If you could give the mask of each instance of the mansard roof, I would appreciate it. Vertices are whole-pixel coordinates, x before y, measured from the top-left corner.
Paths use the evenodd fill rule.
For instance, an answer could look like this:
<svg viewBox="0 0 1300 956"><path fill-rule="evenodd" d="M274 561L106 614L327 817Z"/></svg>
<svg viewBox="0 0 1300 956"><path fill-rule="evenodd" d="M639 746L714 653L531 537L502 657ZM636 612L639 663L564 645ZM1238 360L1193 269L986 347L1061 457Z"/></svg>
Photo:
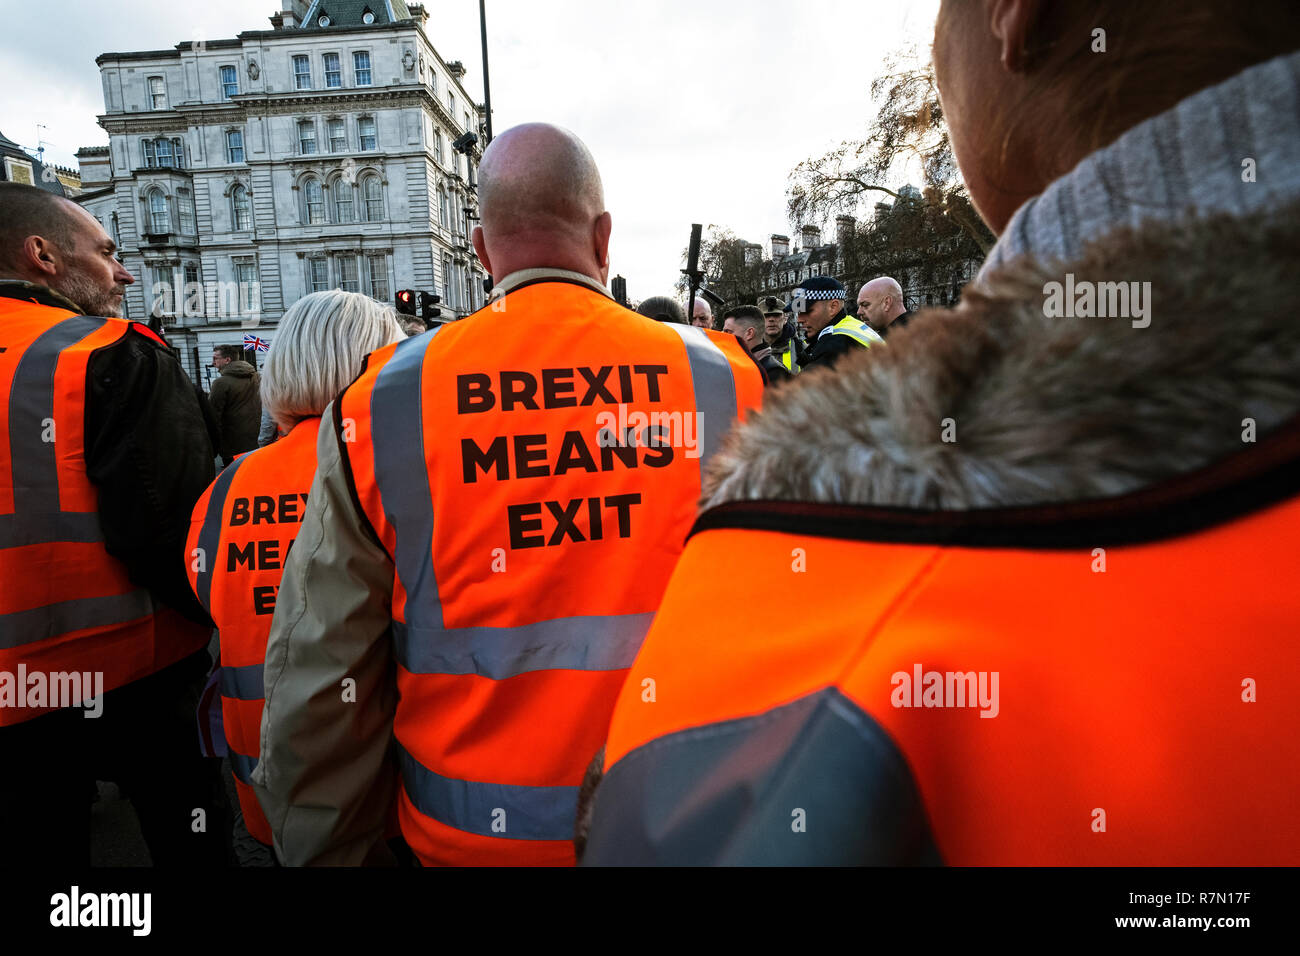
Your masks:
<svg viewBox="0 0 1300 956"><path fill-rule="evenodd" d="M387 24L412 18L405 0L313 0L300 30L321 30L320 18L327 15L330 27L352 27L366 25L363 18L366 12L373 14L373 24Z"/></svg>

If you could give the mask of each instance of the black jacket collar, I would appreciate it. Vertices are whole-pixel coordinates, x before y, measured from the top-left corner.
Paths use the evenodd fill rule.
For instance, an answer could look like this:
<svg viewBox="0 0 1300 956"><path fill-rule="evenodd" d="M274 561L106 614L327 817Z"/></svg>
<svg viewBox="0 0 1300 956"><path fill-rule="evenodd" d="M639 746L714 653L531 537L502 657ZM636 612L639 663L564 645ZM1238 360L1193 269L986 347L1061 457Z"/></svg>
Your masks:
<svg viewBox="0 0 1300 956"><path fill-rule="evenodd" d="M0 297L12 298L83 314L81 309L65 297L43 285L23 280L11 279L0 279Z"/></svg>

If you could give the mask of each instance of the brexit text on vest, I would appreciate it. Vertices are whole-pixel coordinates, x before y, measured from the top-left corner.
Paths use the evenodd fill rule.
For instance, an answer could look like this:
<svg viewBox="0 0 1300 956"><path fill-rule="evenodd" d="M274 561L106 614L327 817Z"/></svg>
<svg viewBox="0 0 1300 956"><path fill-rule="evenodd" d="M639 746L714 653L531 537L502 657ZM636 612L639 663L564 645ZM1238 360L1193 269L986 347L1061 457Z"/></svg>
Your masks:
<svg viewBox="0 0 1300 956"><path fill-rule="evenodd" d="M232 505L227 527L233 527L298 523L302 522L308 496L305 492L273 496L258 496L235 498ZM259 540L227 541L226 570L228 574L236 571L281 570L293 544L293 538L282 545L281 537L277 535ZM253 613L257 615L273 614L278 589L277 585L253 585L250 590Z"/></svg>
<svg viewBox="0 0 1300 956"><path fill-rule="evenodd" d="M457 412L462 415L521 409L531 411L602 405L617 405L617 411L604 410L595 415L595 434L589 437L582 429L568 429L558 436L543 433L494 436L483 448L474 438L461 438L462 478L467 485L489 477L498 481L639 468L663 468L671 464L679 447L688 459L700 457L699 412L628 410L631 402L662 403L660 378L669 372L667 365L622 365L542 369L538 374L525 371L500 371L496 378L481 372L457 376ZM632 509L642 502L638 493L508 505L506 515L511 547L517 549L598 540L616 532L620 538L631 537Z"/></svg>

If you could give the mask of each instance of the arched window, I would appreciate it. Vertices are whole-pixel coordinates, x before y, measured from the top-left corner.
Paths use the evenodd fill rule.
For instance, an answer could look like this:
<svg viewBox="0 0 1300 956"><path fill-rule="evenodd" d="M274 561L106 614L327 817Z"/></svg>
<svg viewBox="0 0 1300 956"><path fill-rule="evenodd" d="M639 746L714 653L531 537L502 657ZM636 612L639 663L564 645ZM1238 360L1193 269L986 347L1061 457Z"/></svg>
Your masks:
<svg viewBox="0 0 1300 956"><path fill-rule="evenodd" d="M231 189L232 219L235 231L245 231L251 229L251 208L247 189L242 184L237 184Z"/></svg>
<svg viewBox="0 0 1300 956"><path fill-rule="evenodd" d="M160 188L149 191L148 199L150 226L150 232L154 234L163 234L171 232L170 218L167 200Z"/></svg>
<svg viewBox="0 0 1300 956"><path fill-rule="evenodd" d="M342 176L337 176L331 182L330 188L333 198L335 217L334 222L339 223L350 223L354 221L354 186Z"/></svg>
<svg viewBox="0 0 1300 956"><path fill-rule="evenodd" d="M314 178L309 178L303 184L303 191L305 207L305 221L309 224L317 224L326 222L325 208L323 191L320 182Z"/></svg>
<svg viewBox="0 0 1300 956"><path fill-rule="evenodd" d="M384 217L382 189L381 183L377 176L371 175L364 178L361 183L361 189L365 221L373 222L382 221Z"/></svg>

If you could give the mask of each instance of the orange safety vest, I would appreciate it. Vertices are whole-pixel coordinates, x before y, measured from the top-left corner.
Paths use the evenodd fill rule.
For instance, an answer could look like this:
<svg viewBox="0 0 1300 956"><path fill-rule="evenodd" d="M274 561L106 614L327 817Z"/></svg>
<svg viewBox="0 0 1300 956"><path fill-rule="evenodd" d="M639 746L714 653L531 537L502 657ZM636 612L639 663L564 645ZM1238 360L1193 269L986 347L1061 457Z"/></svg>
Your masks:
<svg viewBox="0 0 1300 956"><path fill-rule="evenodd" d="M395 563L392 612L399 699L393 725L403 782L398 811L402 834L424 864L572 864L576 798L585 769L603 743L613 701L649 624L693 518L704 464L736 418L762 402L762 373L733 337L646 319L580 283L546 279L520 286L473 317L372 353L366 370L335 405L335 424L360 511Z"/></svg>
<svg viewBox="0 0 1300 956"><path fill-rule="evenodd" d="M207 489L194 508L187 546L191 587L219 629L221 664L219 680L222 703L222 720L239 801L249 833L265 844L272 844L271 830L249 781L260 754L259 739L264 698L263 669L276 597L289 551L299 531L316 468L316 440L321 418L311 417L298 422L288 434L275 443L236 457Z"/></svg>
<svg viewBox="0 0 1300 956"><path fill-rule="evenodd" d="M31 301L0 298L0 727L19 723L72 702L58 699L78 674L83 697L91 697L95 673L102 674L102 691L108 692L157 671L203 648L211 631L156 603L149 591L131 584L125 566L107 552L99 520L97 490L87 476L84 441L86 380L91 355L135 333L159 341L145 326L119 319L91 317Z"/></svg>
<svg viewBox="0 0 1300 956"><path fill-rule="evenodd" d="M1016 865L1271 865L1300 863L1300 680L1295 637L1300 611L1300 421L1287 431L1220 466L1124 498L1032 508L945 512L784 502L734 502L700 517L614 712L584 863L782 864L921 863ZM714 571L742 566L752 580L816 583L816 607L800 620L779 617L761 602L719 600Z"/></svg>

